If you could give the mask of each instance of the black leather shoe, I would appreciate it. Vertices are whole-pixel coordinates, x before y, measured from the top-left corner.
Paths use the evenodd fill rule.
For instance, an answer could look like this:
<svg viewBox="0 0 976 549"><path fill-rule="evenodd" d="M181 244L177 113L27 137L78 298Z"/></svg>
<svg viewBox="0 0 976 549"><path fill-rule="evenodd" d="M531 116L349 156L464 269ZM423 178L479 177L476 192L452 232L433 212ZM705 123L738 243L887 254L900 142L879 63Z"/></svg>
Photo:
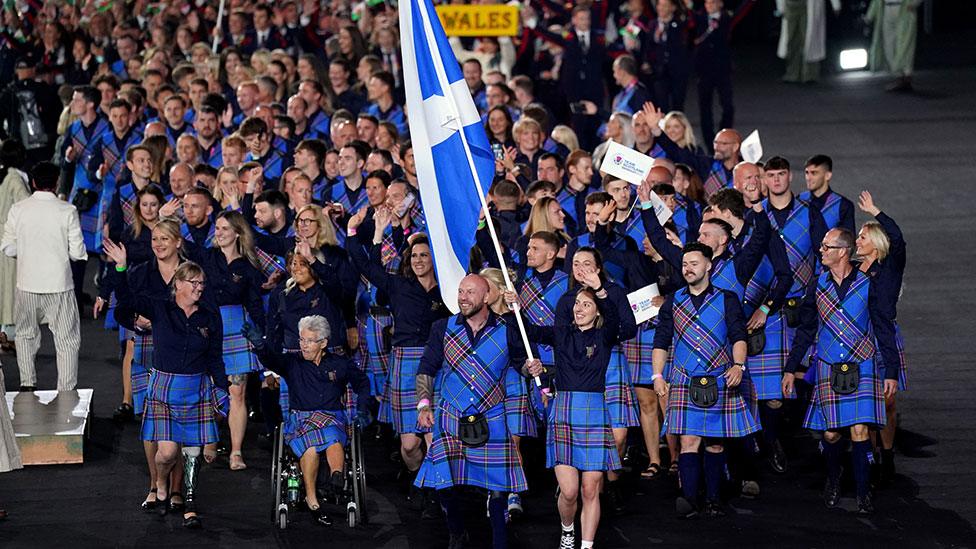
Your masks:
<svg viewBox="0 0 976 549"><path fill-rule="evenodd" d="M823 494L824 503L827 508L835 508L838 506L840 498L840 484L839 479L832 479L828 478L826 482Z"/></svg>
<svg viewBox="0 0 976 549"><path fill-rule="evenodd" d="M433 493L424 492L423 498L424 502L421 516L422 520L432 520L441 518L443 514L441 507L437 498Z"/></svg>
<svg viewBox="0 0 976 549"><path fill-rule="evenodd" d="M682 496L679 496L676 500L675 506L676 514L679 518L688 519L696 517L698 512L694 504Z"/></svg>
<svg viewBox="0 0 976 549"><path fill-rule="evenodd" d="M874 513L874 508L871 494L869 493L864 496L857 496L857 508L858 506L857 514L863 516L868 516Z"/></svg>
<svg viewBox="0 0 976 549"><path fill-rule="evenodd" d="M703 511L705 516L709 518L718 518L726 516L726 512L718 501L706 501Z"/></svg>
<svg viewBox="0 0 976 549"><path fill-rule="evenodd" d="M775 472L781 474L786 472L787 468L787 457L780 441L775 439L770 445L768 450L767 461L771 469Z"/></svg>
<svg viewBox="0 0 976 549"><path fill-rule="evenodd" d="M622 497L619 488L616 483L613 483L608 486L607 495L607 502L609 508L614 515L621 515L625 512L626 508Z"/></svg>

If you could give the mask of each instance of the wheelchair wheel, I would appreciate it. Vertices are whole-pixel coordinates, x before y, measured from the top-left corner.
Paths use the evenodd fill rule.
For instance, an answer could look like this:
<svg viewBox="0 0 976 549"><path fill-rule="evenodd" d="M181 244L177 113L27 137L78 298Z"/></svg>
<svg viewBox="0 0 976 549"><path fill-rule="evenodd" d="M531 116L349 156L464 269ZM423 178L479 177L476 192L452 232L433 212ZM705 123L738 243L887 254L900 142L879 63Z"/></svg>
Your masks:
<svg viewBox="0 0 976 549"><path fill-rule="evenodd" d="M272 508L272 523L279 523L280 519L282 500L282 473L283 451L283 430L281 426L277 426L274 434L273 453L271 464L271 490L273 503ZM284 518L287 522L287 511Z"/></svg>
<svg viewBox="0 0 976 549"><path fill-rule="evenodd" d="M353 493L354 512L356 520L354 524L350 518L350 526L354 526L357 524L367 524L366 499L366 469L365 460L362 443L362 430L354 427L351 447L352 451Z"/></svg>
<svg viewBox="0 0 976 549"><path fill-rule="evenodd" d="M359 512L355 502L351 501L347 503L347 507L346 511L347 515L347 523L350 528L354 528L357 526L359 519Z"/></svg>
<svg viewBox="0 0 976 549"><path fill-rule="evenodd" d="M283 530L287 529L288 521L288 505L281 505L276 514L277 518L276 522L278 529Z"/></svg>

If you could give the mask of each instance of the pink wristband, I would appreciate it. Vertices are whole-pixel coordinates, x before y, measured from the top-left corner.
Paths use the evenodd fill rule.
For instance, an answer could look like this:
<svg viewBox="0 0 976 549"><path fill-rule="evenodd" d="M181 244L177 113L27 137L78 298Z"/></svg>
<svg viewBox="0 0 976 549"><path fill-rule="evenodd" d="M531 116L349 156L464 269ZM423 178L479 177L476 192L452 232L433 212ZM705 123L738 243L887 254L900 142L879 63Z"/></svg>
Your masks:
<svg viewBox="0 0 976 549"><path fill-rule="evenodd" d="M424 398L426 399L422 399L419 401L417 406L418 410L424 408L428 408L430 407L430 403L429 399Z"/></svg>
<svg viewBox="0 0 976 549"><path fill-rule="evenodd" d="M349 228L347 232L348 236L355 236L357 233L357 229L355 228Z"/></svg>

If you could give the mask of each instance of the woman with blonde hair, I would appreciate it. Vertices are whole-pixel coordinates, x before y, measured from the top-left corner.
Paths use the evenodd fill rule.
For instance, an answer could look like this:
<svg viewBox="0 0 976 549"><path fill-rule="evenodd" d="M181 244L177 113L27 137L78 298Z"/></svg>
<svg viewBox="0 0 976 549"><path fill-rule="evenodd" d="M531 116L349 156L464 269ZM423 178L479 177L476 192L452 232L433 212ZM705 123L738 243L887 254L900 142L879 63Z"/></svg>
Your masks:
<svg viewBox="0 0 976 549"><path fill-rule="evenodd" d="M698 147L693 128L687 116L682 111L669 111L664 118L664 126L663 131L670 139L680 147L688 150L696 154L702 154L702 149Z"/></svg>
<svg viewBox="0 0 976 549"><path fill-rule="evenodd" d="M514 249L523 264L528 247L530 236L539 231L545 231L550 232L557 236L561 244L557 254L556 267L561 270L566 251L566 245L572 240L567 233L565 221L566 214L558 200L549 196L544 196L537 199L530 212L529 219L522 234L515 242Z"/></svg>
<svg viewBox="0 0 976 549"><path fill-rule="evenodd" d="M219 169L216 178L216 182L213 191L213 197L220 205L222 210L227 211L239 211L241 196L239 185L240 179L240 175L237 168L228 166L224 166Z"/></svg>
<svg viewBox="0 0 976 549"><path fill-rule="evenodd" d="M593 167L595 171L598 171L604 157L605 156L611 140L620 144L627 148L632 148L635 143L635 138L633 128L633 119L632 115L620 111L612 113L606 125L605 134L606 140L596 147L593 154Z"/></svg>
<svg viewBox="0 0 976 549"><path fill-rule="evenodd" d="M188 257L201 265L207 274L209 285L208 297L220 310L223 327L223 354L226 372L230 385L231 408L228 417L231 439L230 470L246 469L241 450L246 428L247 414L244 392L248 376L262 368L251 346L241 333L242 326L248 322L263 331L265 327L265 315L261 293L265 279L261 272L252 230L243 215L236 211L223 211L218 215L214 225L214 245L210 248L204 248L188 242L185 246ZM215 454L208 445L204 454L206 460L211 462Z"/></svg>
<svg viewBox="0 0 976 549"><path fill-rule="evenodd" d="M897 303L900 297L904 273L907 261L906 243L903 234L894 220L880 210L874 203L870 193L863 190L858 201L859 208L876 219L863 225L856 238L856 255L861 259L860 270L869 276L871 295L875 298L884 314L891 321L900 363L897 367L899 392L907 389L907 365L904 352L904 341L897 322ZM891 482L895 473L893 445L897 424L896 393L886 397L885 402L887 423L880 432L881 460L881 482L886 484ZM886 371L881 352L877 352L875 359L878 363L879 372ZM883 329L883 323L877 323L875 330ZM892 373L888 369L886 378Z"/></svg>
<svg viewBox="0 0 976 549"><path fill-rule="evenodd" d="M579 139L575 132L567 125L560 124L560 125L555 126L551 132L551 138L555 141L563 145L568 149L570 153L580 149Z"/></svg>

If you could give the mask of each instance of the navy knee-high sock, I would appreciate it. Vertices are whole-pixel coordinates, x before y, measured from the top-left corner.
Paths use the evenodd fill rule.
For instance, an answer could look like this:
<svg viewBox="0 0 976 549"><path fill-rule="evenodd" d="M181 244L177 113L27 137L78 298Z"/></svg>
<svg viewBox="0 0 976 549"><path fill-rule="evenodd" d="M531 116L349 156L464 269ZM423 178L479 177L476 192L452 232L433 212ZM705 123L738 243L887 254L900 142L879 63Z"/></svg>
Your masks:
<svg viewBox="0 0 976 549"><path fill-rule="evenodd" d="M507 499L506 494L500 493L492 493L489 502L489 515L492 532L492 545L494 549L503 549L507 547L507 528L506 523Z"/></svg>
<svg viewBox="0 0 976 549"><path fill-rule="evenodd" d="M436 491L445 514L449 532L453 535L458 536L462 535L464 532L463 516L459 499L452 488L447 488Z"/></svg>
<svg viewBox="0 0 976 549"><path fill-rule="evenodd" d="M873 460L872 446L870 441L857 441L852 443L852 451L853 473L855 481L857 495L860 497L866 496L869 491L870 473L870 465Z"/></svg>
<svg viewBox="0 0 976 549"><path fill-rule="evenodd" d="M782 407L774 409L764 403L760 408L760 413L764 439L768 446L777 439L782 416Z"/></svg>
<svg viewBox="0 0 976 549"><path fill-rule="evenodd" d="M841 474L841 440L831 443L824 439L821 444L822 450L826 463L828 479L839 481Z"/></svg>
<svg viewBox="0 0 976 549"><path fill-rule="evenodd" d="M697 501L702 465L701 458L697 452L690 452L688 453L681 453L678 460L679 468L679 474L681 479L682 489L685 498L692 502Z"/></svg>
<svg viewBox="0 0 976 549"><path fill-rule="evenodd" d="M706 451L704 454L704 471L706 491L706 501L717 502L719 499L719 493L722 481L725 479L726 461L724 449L722 452L714 453Z"/></svg>

